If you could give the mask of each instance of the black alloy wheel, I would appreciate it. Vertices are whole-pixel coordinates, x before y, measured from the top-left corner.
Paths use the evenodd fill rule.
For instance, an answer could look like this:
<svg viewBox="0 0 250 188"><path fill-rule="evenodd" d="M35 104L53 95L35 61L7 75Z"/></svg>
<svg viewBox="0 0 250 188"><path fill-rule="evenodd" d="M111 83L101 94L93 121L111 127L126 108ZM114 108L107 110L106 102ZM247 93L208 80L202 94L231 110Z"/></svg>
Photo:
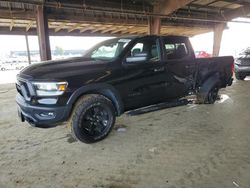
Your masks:
<svg viewBox="0 0 250 188"><path fill-rule="evenodd" d="M218 86L217 88L216 86L212 88L209 92L206 99L205 103L208 104L214 104L218 98L218 90L219 92Z"/></svg>
<svg viewBox="0 0 250 188"><path fill-rule="evenodd" d="M100 104L96 104L91 106L82 114L80 126L83 132L88 135L94 137L100 137L105 131L105 129L109 129L110 123L110 119L108 111L109 111L109 108L106 106Z"/></svg>
<svg viewBox="0 0 250 188"><path fill-rule="evenodd" d="M77 104L75 106L74 110L70 119L71 130L74 137L78 140L85 143L91 143L99 141L105 138L111 131L115 121L115 110L113 105L111 101L105 97L101 95L91 94L92 95L87 95L78 100Z"/></svg>

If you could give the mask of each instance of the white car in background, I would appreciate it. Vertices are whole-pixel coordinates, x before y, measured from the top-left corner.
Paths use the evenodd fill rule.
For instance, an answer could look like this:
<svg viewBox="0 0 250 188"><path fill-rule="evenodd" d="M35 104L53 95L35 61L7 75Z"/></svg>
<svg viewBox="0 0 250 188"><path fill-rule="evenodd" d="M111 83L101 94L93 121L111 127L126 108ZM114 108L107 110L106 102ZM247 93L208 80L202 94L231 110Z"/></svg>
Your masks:
<svg viewBox="0 0 250 188"><path fill-rule="evenodd" d="M17 62L4 62L6 63L2 63L0 66L0 70L2 71L9 70L21 70L30 64L26 63L27 62L19 62L21 63Z"/></svg>

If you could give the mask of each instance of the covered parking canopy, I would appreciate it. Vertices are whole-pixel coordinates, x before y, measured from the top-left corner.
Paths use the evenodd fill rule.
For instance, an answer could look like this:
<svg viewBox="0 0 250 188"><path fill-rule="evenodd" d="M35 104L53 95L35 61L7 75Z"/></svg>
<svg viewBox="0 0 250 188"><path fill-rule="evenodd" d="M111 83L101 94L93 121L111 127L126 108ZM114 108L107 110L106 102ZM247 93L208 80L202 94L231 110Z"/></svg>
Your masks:
<svg viewBox="0 0 250 188"><path fill-rule="evenodd" d="M215 56L219 54L220 44L223 31L226 27L226 23L237 17L250 17L250 2L245 0L146 0L74 0L70 1L62 0L19 0L4 1L0 0L0 34L13 34L38 35L39 39L40 52L42 60L47 60L51 58L49 39L49 35L86 36L108 36L153 34L193 36L199 34L214 31L214 46L213 53Z"/></svg>

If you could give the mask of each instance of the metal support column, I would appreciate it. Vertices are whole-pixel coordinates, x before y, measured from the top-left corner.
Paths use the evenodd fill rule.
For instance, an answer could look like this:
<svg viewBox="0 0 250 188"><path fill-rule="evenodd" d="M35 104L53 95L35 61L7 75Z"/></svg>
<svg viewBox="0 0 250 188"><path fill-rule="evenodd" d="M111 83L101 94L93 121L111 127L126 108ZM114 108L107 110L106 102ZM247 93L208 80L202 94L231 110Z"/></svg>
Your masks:
<svg viewBox="0 0 250 188"><path fill-rule="evenodd" d="M148 29L149 29L148 33L152 35L158 35L160 34L161 26L161 19L157 17L150 17L148 20Z"/></svg>
<svg viewBox="0 0 250 188"><path fill-rule="evenodd" d="M220 51L221 44L224 28L225 30L226 25L223 23L221 24L219 24L214 27L214 34L213 49L213 56L218 56Z"/></svg>
<svg viewBox="0 0 250 188"><path fill-rule="evenodd" d="M39 46L40 52L41 61L51 60L51 53L49 37L48 21L45 9L45 7L41 5L38 5L37 8L37 17L36 21L37 25L37 30L39 42Z"/></svg>
<svg viewBox="0 0 250 188"><path fill-rule="evenodd" d="M26 43L27 54L28 58L28 63L31 64L30 50L29 47L28 35L26 33L25 37Z"/></svg>

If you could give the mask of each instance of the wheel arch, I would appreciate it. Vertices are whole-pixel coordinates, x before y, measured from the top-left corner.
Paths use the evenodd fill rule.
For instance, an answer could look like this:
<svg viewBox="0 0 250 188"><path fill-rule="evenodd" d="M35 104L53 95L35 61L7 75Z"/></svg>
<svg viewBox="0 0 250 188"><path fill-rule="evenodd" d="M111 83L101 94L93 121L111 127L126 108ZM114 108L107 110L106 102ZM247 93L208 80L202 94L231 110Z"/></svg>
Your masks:
<svg viewBox="0 0 250 188"><path fill-rule="evenodd" d="M199 89L198 94L197 92L197 97L199 102L204 103L205 99L209 92L213 87L217 85L219 90L220 88L220 86L221 82L219 73L216 73L212 75L207 78L202 84Z"/></svg>
<svg viewBox="0 0 250 188"><path fill-rule="evenodd" d="M76 90L71 96L67 102L67 105L71 106L69 112L71 112L74 105L78 99L82 96L86 94L99 94L104 96L108 98L113 104L115 108L117 117L118 116L121 115L124 111L124 105L122 101L122 99L119 93L112 85L106 84L93 84L91 85L83 86Z"/></svg>

